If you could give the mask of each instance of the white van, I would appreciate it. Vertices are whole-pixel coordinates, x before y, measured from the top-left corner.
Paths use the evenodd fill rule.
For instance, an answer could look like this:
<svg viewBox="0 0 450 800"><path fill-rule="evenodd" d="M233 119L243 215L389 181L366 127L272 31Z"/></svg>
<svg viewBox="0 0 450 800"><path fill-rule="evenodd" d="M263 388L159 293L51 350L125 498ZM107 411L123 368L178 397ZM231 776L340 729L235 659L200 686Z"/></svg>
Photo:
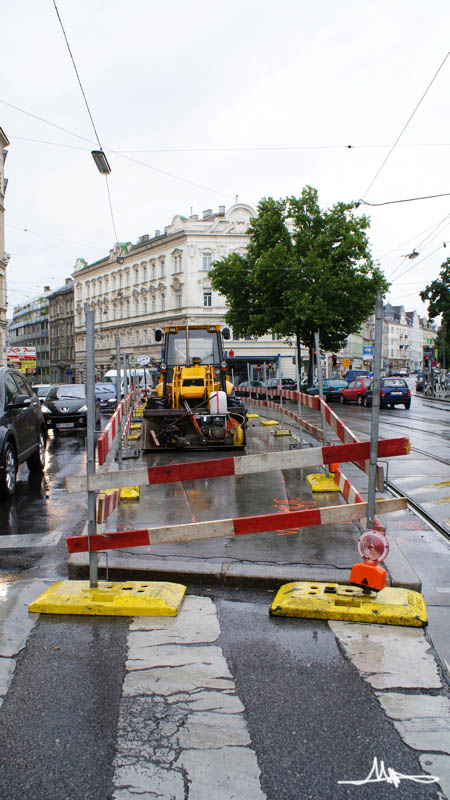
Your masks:
<svg viewBox="0 0 450 800"><path fill-rule="evenodd" d="M127 371L127 386L128 392L130 388L128 384L130 374L131 372L131 379L135 384L136 389L151 391L158 382L158 370L152 366L147 368L132 368ZM106 383L112 383L116 386L117 376L117 370L109 370L103 377L101 382ZM121 371L121 393L123 397L125 393L124 388L125 383L124 378L123 371Z"/></svg>

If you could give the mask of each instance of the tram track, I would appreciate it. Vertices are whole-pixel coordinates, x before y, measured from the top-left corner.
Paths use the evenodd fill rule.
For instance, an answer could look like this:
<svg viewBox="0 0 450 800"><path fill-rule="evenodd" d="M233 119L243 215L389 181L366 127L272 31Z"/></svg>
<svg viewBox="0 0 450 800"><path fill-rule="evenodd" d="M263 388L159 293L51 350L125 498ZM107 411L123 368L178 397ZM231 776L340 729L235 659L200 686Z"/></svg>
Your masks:
<svg viewBox="0 0 450 800"><path fill-rule="evenodd" d="M407 493L388 480L385 483L385 484L390 493L396 497L406 497L409 509L417 516L440 534L450 543L450 532L442 525L438 522L418 503Z"/></svg>

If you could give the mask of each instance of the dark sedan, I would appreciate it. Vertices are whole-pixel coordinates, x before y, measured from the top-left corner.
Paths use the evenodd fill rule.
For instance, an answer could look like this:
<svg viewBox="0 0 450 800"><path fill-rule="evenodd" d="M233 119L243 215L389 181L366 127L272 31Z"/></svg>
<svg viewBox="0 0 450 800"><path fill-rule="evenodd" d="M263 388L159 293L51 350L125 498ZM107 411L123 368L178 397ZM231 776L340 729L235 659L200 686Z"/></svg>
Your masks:
<svg viewBox="0 0 450 800"><path fill-rule="evenodd" d="M380 407L393 407L396 405L404 405L405 409L409 409L411 404L411 392L406 382L403 378L395 377L388 377L380 379ZM363 396L363 405L368 406L372 406L372 384Z"/></svg>
<svg viewBox="0 0 450 800"><path fill-rule="evenodd" d="M42 470L44 465L46 438L46 429L38 398L33 392L29 383L21 373L13 369L2 367L0 371L0 498L9 499L14 495L16 487L18 465L26 461L31 472L38 472Z"/></svg>
<svg viewBox="0 0 450 800"><path fill-rule="evenodd" d="M87 409L86 388L84 384L60 384L52 387L47 396L44 403L41 407L47 423L48 427L53 429L55 435L64 432L80 431L87 432ZM97 430L100 426L100 402L96 397L96 413L95 426Z"/></svg>
<svg viewBox="0 0 450 800"><path fill-rule="evenodd" d="M96 398L99 400L101 412L106 413L112 413L115 409L117 405L116 394L116 386L109 382L107 383L96 383L95 388Z"/></svg>
<svg viewBox="0 0 450 800"><path fill-rule="evenodd" d="M323 380L323 389L324 399L328 402L333 400L340 401L340 390L349 386L346 380L329 378ZM319 395L319 388L318 384L315 384L306 390L307 394L314 395Z"/></svg>

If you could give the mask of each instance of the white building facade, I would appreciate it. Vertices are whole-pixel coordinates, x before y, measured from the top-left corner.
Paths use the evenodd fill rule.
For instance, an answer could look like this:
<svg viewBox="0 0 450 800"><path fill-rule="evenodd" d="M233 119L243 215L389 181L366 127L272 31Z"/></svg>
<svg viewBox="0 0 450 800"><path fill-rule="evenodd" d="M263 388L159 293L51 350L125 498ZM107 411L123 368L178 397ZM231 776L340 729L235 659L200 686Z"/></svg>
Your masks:
<svg viewBox="0 0 450 800"><path fill-rule="evenodd" d="M107 370L116 367L116 336L120 339L121 351L134 360L145 354L158 362L161 356L161 346L154 341L154 330L168 324L200 323L223 324L226 311L225 298L212 289L208 274L213 262L232 253L245 254L248 241L247 231L255 209L245 204L237 203L227 210L222 205L214 214L211 208L203 212L201 220L196 214L186 218L177 214L163 232L156 230L154 236L141 236L137 243L116 244L107 257L91 264L78 258L73 274L75 315L74 319L75 347L74 369L77 381L85 377L86 349L85 307L95 310L95 362L97 379L101 379ZM283 376L295 376L295 366L291 362L296 350L274 335L269 334L256 340L243 339L227 341L227 355L231 370L241 379L277 375L279 370Z"/></svg>

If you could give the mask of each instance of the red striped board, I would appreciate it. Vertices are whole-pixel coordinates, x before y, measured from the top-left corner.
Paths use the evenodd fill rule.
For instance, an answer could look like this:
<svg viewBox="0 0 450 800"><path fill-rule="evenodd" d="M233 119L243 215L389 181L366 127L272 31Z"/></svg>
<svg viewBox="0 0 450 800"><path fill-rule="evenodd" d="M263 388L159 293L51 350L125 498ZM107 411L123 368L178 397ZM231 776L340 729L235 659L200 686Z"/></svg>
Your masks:
<svg viewBox="0 0 450 800"><path fill-rule="evenodd" d="M272 514L161 527L143 530L114 532L106 534L97 534L90 537L90 550L99 550L146 545L156 545L177 542L194 541L298 528L346 523L367 517L367 502ZM375 507L378 513L387 513L407 508L407 498L394 498L376 501ZM67 545L70 553L88 551L88 536L67 537Z"/></svg>
<svg viewBox="0 0 450 800"><path fill-rule="evenodd" d="M370 457L370 442L336 445L298 450L273 452L244 456L141 468L111 473L98 473L88 476L88 490L90 491L134 485L146 485L198 479L257 473L301 467L313 467L337 462L350 461ZM409 454L411 445L407 436L401 438L380 440L378 444L378 457L388 457ZM69 493L86 490L86 475L66 477L66 488Z"/></svg>
<svg viewBox="0 0 450 800"><path fill-rule="evenodd" d="M120 489L113 489L100 493L97 498L97 523L100 524L104 523L113 511L118 507L120 500Z"/></svg>
<svg viewBox="0 0 450 800"><path fill-rule="evenodd" d="M98 438L97 443L97 459L100 466L104 464L107 456L112 448L115 438L119 431L121 422L123 418L130 408L131 404L135 399L135 392L130 392L126 399L120 402L111 418Z"/></svg>

